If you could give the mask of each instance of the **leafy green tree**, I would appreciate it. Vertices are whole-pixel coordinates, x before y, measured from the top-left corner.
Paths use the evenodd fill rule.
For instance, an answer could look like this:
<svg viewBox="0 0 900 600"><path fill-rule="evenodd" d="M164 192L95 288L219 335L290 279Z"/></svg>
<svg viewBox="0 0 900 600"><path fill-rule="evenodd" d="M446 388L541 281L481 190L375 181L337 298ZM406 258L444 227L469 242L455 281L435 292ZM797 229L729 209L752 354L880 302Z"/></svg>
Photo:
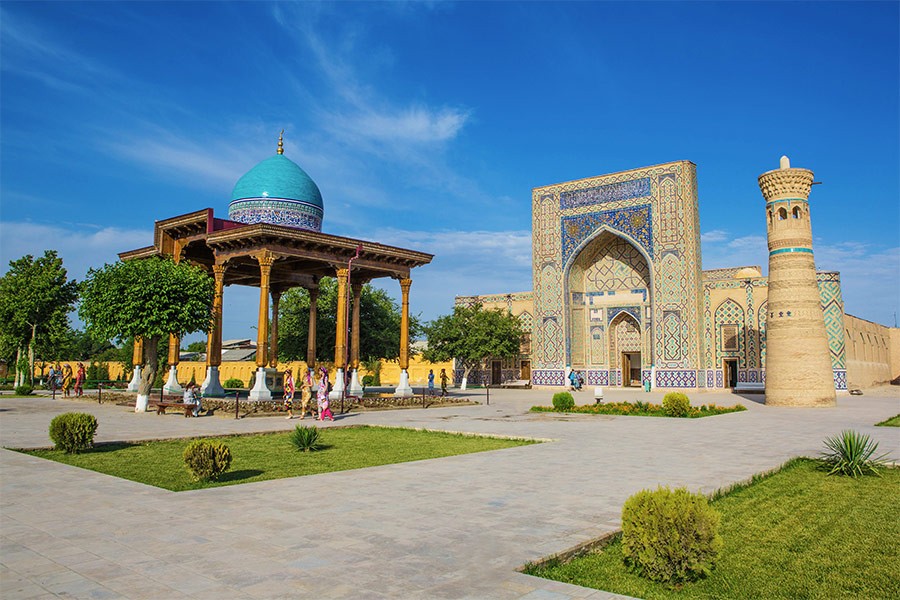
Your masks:
<svg viewBox="0 0 900 600"><path fill-rule="evenodd" d="M82 286L82 300L78 313L88 326L88 331L98 339L110 339L120 341L140 337L144 338L144 365L138 395L148 395L158 371L161 340L166 344L170 335L182 336L199 331L208 332L212 326L212 314L214 281L202 268L184 263L176 265L171 259L154 259L110 263L99 269L90 269Z"/></svg>
<svg viewBox="0 0 900 600"><path fill-rule="evenodd" d="M399 358L401 313L399 305L383 291L367 284L362 289L360 301L360 361L383 359L394 360ZM308 290L299 287L290 289L282 296L279 307L279 358L284 361L297 360L306 360L310 302ZM333 361L336 334L337 284L335 278L322 278L319 283L319 293L317 303L316 336L316 361ZM420 320L414 315L410 315L409 331L410 339L414 339L421 331Z"/></svg>
<svg viewBox="0 0 900 600"><path fill-rule="evenodd" d="M470 371L488 358L513 358L518 355L522 338L525 333L518 318L514 316L508 311L500 309L485 310L479 303L469 307L457 305L449 315L442 316L427 324L424 329L428 342L428 348L423 352L423 357L430 362L443 362L455 359L464 372L462 387L465 388Z"/></svg>
<svg viewBox="0 0 900 600"><path fill-rule="evenodd" d="M207 348L206 342L200 341L196 341L189 343L185 351L190 352L206 352Z"/></svg>
<svg viewBox="0 0 900 600"><path fill-rule="evenodd" d="M7 355L13 351L17 353L17 385L23 382L26 375L30 379L34 366L35 351L40 355L60 343L60 338L69 332L68 314L72 309L77 299L77 282L67 280L67 272L55 250L46 250L43 256L35 259L31 254L10 262L10 268L0 280L0 346ZM19 368L27 348L27 367L24 371Z"/></svg>

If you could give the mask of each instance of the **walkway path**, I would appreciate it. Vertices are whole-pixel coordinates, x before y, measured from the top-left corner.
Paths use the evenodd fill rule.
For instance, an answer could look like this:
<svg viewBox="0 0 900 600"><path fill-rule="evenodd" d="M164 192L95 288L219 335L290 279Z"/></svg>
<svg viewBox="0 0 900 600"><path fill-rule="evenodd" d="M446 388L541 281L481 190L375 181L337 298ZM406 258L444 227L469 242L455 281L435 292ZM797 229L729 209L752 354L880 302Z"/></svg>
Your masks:
<svg viewBox="0 0 900 600"><path fill-rule="evenodd" d="M900 429L871 427L875 423L900 412L897 395L843 397L834 409L773 408L731 394L696 394L697 403L745 404L749 411L695 420L527 413L531 404L548 403L549 393L535 391L491 391L491 405L356 413L334 424L371 423L556 439L552 443L350 471L176 493L0 449L0 594L5 600L54 597L151 599L390 598L431 598L610 599L611 594L527 576L514 571L525 563L617 529L623 502L634 491L664 483L707 492L776 466L794 455L816 455L824 437L849 427L874 435L886 450L900 450ZM178 415L133 414L124 408L85 402L0 398L0 444L7 447L48 446L47 427L53 415L73 410L95 413L100 421L97 441L177 437L190 435L287 429L298 423L280 417L235 419L212 417L185 419ZM607 400L634 398L659 402L662 395L608 390ZM484 401L480 391L470 397Z"/></svg>

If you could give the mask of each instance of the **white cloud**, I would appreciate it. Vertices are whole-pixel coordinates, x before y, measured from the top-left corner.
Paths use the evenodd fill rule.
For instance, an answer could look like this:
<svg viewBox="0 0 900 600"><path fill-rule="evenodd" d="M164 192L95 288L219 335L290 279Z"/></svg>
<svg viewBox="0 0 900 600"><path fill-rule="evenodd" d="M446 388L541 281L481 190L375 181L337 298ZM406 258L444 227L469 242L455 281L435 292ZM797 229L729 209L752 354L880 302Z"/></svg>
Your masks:
<svg viewBox="0 0 900 600"><path fill-rule="evenodd" d="M426 143L441 142L454 138L464 125L469 116L469 112L453 108L435 109L419 106L382 112L371 111L355 116L331 115L332 126L345 135L360 136L377 141L386 142Z"/></svg>
<svg viewBox="0 0 900 600"><path fill-rule="evenodd" d="M9 261L17 259L27 254L35 256L43 255L44 251L49 249L56 250L68 272L69 279L83 279L88 269L117 261L117 253L151 245L153 241L153 230L126 229L114 227L97 228L86 224L72 223L65 227L28 222L0 222L0 260L5 268Z"/></svg>
<svg viewBox="0 0 900 600"><path fill-rule="evenodd" d="M712 243L725 241L728 239L728 235L726 231L720 230L714 230L701 234L701 243Z"/></svg>

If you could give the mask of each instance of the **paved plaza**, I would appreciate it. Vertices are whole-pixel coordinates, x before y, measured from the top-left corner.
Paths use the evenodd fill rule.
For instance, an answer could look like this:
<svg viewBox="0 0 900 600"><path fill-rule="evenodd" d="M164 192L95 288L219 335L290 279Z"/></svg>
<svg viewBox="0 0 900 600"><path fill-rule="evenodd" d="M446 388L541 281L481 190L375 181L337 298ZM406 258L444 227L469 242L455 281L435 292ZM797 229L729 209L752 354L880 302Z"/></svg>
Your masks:
<svg viewBox="0 0 900 600"><path fill-rule="evenodd" d="M65 597L107 599L433 598L608 599L620 596L532 577L515 571L524 564L618 529L623 501L637 490L663 484L707 492L774 467L794 456L818 454L824 438L848 427L874 436L885 450L900 456L900 429L872 426L900 411L897 389L879 389L860 397L840 396L837 408L810 409L765 407L760 396L693 394L693 404L744 404L749 411L693 420L613 416L532 414L528 407L551 402L547 391L492 391L489 407L481 390L469 394L482 405L355 413L323 425L376 424L552 439L543 444L387 466L176 493L0 449L0 595L7 600ZM290 429L299 422L278 417L185 419L178 415L135 414L122 407L78 401L0 398L0 442L5 447L48 447L47 426L54 415L73 410L93 413L100 420L96 441L128 440ZM662 394L608 389L607 400L661 400ZM588 392L576 394L578 404L591 402Z"/></svg>

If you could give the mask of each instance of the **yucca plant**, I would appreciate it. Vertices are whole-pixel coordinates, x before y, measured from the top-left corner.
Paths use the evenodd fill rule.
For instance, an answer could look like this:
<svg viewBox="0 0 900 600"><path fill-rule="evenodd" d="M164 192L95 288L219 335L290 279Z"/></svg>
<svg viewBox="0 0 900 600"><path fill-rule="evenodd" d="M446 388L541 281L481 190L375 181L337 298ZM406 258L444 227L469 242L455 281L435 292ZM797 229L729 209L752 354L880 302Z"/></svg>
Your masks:
<svg viewBox="0 0 900 600"><path fill-rule="evenodd" d="M315 451L321 448L321 440L318 429L312 426L297 425L291 435L290 438L291 443L297 447L297 449L306 452Z"/></svg>
<svg viewBox="0 0 900 600"><path fill-rule="evenodd" d="M844 430L838 435L825 439L826 452L821 453L821 458L824 464L830 468L828 475L837 474L849 475L855 478L868 473L879 475L877 468L887 466L886 455L874 456L879 444L868 436L851 430Z"/></svg>

